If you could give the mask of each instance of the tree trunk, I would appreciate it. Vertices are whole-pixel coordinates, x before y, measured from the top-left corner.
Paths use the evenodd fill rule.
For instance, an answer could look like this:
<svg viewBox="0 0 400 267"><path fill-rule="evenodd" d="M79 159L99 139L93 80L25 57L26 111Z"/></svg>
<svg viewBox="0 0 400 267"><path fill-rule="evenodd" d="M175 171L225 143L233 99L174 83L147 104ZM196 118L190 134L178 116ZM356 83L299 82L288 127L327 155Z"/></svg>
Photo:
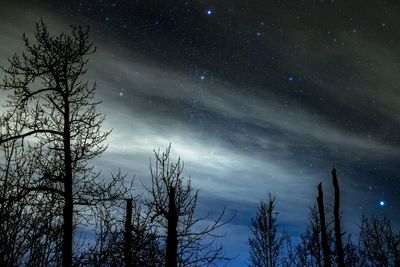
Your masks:
<svg viewBox="0 0 400 267"><path fill-rule="evenodd" d="M166 250L166 256L165 267L177 267L177 252L178 242L177 237L178 215L175 200L175 188L170 185L168 192L169 201L168 206L168 227L167 231Z"/></svg>
<svg viewBox="0 0 400 267"><path fill-rule="evenodd" d="M331 262L329 252L328 240L326 227L325 216L322 187L321 182L318 186L318 192L317 201L319 214L320 218L321 240L324 259L324 267L331 267Z"/></svg>
<svg viewBox="0 0 400 267"><path fill-rule="evenodd" d="M338 267L345 267L344 260L344 254L342 242L341 224L340 221L340 191L337 177L335 168L333 168L332 173L334 192L334 225L335 235L336 241L335 239L337 257L337 261Z"/></svg>
<svg viewBox="0 0 400 267"><path fill-rule="evenodd" d="M274 261L274 257L273 253L274 249L274 242L275 237L273 234L273 213L272 215L273 210L273 206L271 202L269 202L268 205L268 211L267 209L268 215L269 230L268 239L268 267L275 267Z"/></svg>
<svg viewBox="0 0 400 267"><path fill-rule="evenodd" d="M70 138L70 126L69 117L70 113L69 106L69 101L65 96L64 101L65 106L64 115L64 129L63 134L64 156L64 166L65 170L64 185L64 196L65 202L63 210L63 218L64 222L62 252L62 263L63 267L72 267L72 256L73 234L73 183L72 164L72 160Z"/></svg>
<svg viewBox="0 0 400 267"><path fill-rule="evenodd" d="M124 253L125 267L131 267L133 266L132 261L132 233L132 210L133 200L131 199L127 199L126 215L125 228L125 236Z"/></svg>
<svg viewBox="0 0 400 267"><path fill-rule="evenodd" d="M63 267L72 267L72 251L73 229L73 209L72 194L71 181L65 181L65 202L63 212L64 227L63 238L63 249L62 253Z"/></svg>

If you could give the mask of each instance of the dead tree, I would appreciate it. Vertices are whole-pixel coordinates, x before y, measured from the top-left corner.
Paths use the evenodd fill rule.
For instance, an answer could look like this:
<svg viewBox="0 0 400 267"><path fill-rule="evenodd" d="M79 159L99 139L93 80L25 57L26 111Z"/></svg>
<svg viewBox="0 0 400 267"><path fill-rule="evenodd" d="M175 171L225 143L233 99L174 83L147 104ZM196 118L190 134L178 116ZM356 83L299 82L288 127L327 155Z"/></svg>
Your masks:
<svg viewBox="0 0 400 267"><path fill-rule="evenodd" d="M216 244L217 238L223 236L216 232L233 218L224 221L224 211L210 224L198 229L199 225L208 217L198 218L194 216L198 195L198 191L193 190L190 180L185 181L185 178L182 176L183 166L179 158L174 164L170 160L170 146L162 153L155 151L155 162L150 164L151 178L151 187L147 189L151 197L146 202L152 221L156 223L158 228L167 234L164 238L166 247L164 264L168 267L183 266L209 266L226 259L222 247Z"/></svg>
<svg viewBox="0 0 400 267"><path fill-rule="evenodd" d="M250 253L250 266L255 267L271 267L280 266L280 262L282 255L282 250L285 243L288 239L288 237L285 233L279 234L277 227L277 214L275 211L275 198L270 194L267 202L261 202L258 209L256 217L251 220L250 231L251 229L251 236L249 237Z"/></svg>
<svg viewBox="0 0 400 267"><path fill-rule="evenodd" d="M387 217L379 218L375 216L368 218L363 216L361 220L359 239L359 246L361 262L362 266L372 267L375 266L383 266L387 267L392 266L400 266L400 232L394 229L391 222Z"/></svg>
<svg viewBox="0 0 400 267"><path fill-rule="evenodd" d="M145 212L139 205L141 201L138 197L134 197L131 203L130 199L122 201L115 201L119 203L111 203L108 208L101 209L96 216L95 235L95 241L82 247L82 250L77 261L77 266L94 266L98 267L119 266L146 267L163 267L162 250L160 243L160 239L157 235L156 229ZM120 205L127 202L128 205Z"/></svg>
<svg viewBox="0 0 400 267"><path fill-rule="evenodd" d="M25 188L34 180L35 170L34 158L32 158L32 149L28 146L26 141L14 139L14 140L0 144L0 258L0 266L35 266L42 265L44 261L51 265L57 265L59 256L56 250L59 246L60 234L60 210L57 205L51 206L45 206L46 202L50 200L54 201L51 196L43 195L39 197L32 194L27 196ZM0 125L12 124L23 119L23 114L17 113L11 118L0 116ZM20 134L22 129L14 127L15 128L0 127L1 135L11 136Z"/></svg>
<svg viewBox="0 0 400 267"><path fill-rule="evenodd" d="M109 133L100 131L105 117L95 111L99 102L93 101L96 86L89 87L87 82L82 79L86 73L87 57L96 51L89 39L89 31L80 27L73 27L70 35L63 33L57 36L50 35L45 24L41 22L36 24L35 43L32 43L24 34L25 51L21 56L15 55L9 59L9 67L4 69L5 75L2 87L10 92L7 103L8 111L2 118L13 123L7 123L2 127L20 129L19 133L15 135L4 135L2 129L0 137L0 144L19 139L29 138L35 140L28 145L32 148L32 158L36 167L35 178L25 189L25 195L38 192L50 196L56 196L61 200L57 203L47 203L51 205L57 205L61 207L63 224L62 233L62 266L67 267L72 266L73 248L73 236L74 224L78 223L76 215L80 210L73 208L77 205L89 205L93 207L104 199L121 198L122 191L114 190L114 186L122 183L123 176L114 176L111 183L100 181L89 161L101 155L107 147L104 143ZM18 121L12 118L18 114L22 114L23 120Z"/></svg>
<svg viewBox="0 0 400 267"><path fill-rule="evenodd" d="M132 267L132 245L133 241L132 234L133 227L132 226L132 217L133 199L132 198L128 199L127 198L126 211L125 228L124 249L124 253L125 267Z"/></svg>
<svg viewBox="0 0 400 267"><path fill-rule="evenodd" d="M175 187L169 185L168 190L168 201L167 222L168 220L167 228L166 251L166 266L177 266L177 261L178 239L178 235L177 230L179 217L175 201L175 197L176 193Z"/></svg>
<svg viewBox="0 0 400 267"><path fill-rule="evenodd" d="M296 266L319 267L323 267L323 257L321 245L320 230L320 219L318 211L315 205L314 207L310 207L309 222L307 226L306 231L300 235L300 242L295 246L294 250L289 257L291 261L292 265L289 264L288 266ZM328 234L328 239L330 236Z"/></svg>
<svg viewBox="0 0 400 267"><path fill-rule="evenodd" d="M340 191L337 177L335 168L333 168L332 173L333 184L334 190L334 224L335 238L335 242L337 257L337 263L338 267L345 267L344 253L342 241L341 223L340 220Z"/></svg>
<svg viewBox="0 0 400 267"><path fill-rule="evenodd" d="M323 196L322 184L320 183L318 186L318 193L317 200L319 216L321 236L321 243L324 259L324 267L331 267L330 250L328 242L328 237L326 224L325 219L325 212Z"/></svg>

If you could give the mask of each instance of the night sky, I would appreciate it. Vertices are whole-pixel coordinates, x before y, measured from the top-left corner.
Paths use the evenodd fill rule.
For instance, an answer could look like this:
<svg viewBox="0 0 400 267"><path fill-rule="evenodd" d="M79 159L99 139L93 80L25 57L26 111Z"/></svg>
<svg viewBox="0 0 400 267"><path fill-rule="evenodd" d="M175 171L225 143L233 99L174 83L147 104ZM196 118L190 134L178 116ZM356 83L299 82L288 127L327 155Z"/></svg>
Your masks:
<svg viewBox="0 0 400 267"><path fill-rule="evenodd" d="M222 240L229 256L237 256L231 266L242 266L248 259L248 227L250 218L254 216L259 202L266 199L269 191L276 196L279 226L295 238L304 230L308 215L308 207L314 205L317 184L322 181L329 203L331 188L330 170L336 166L343 197L342 203L344 231L357 232L361 214L387 215L398 228L400 224L400 57L400 3L396 1L316 1L240 0L200 1L113 1L109 0L87 1L18 1L0 0L0 64L4 66L8 57L23 50L22 33L32 36L34 24L42 18L52 33L67 32L70 24L90 26L92 39L98 51L91 56L87 78L92 83L97 82L97 98L103 101L98 110L106 115L105 129L113 129L109 141L109 148L96 163L103 175L120 170L146 183L150 180L148 166L153 149L164 148L171 142L174 158L180 156L185 163L185 173L200 192L199 214L219 212L225 205L229 214L237 210L236 218L223 230L229 234ZM5 92L0 91L0 103L6 98ZM137 182L137 193L141 192L141 184Z"/></svg>

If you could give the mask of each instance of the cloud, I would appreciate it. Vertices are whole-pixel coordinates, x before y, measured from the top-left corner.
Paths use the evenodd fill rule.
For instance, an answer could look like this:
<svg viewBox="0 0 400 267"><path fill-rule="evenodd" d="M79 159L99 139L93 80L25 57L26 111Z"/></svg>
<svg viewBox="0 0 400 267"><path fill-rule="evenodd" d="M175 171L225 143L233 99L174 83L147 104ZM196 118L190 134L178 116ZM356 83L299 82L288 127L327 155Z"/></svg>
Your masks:
<svg viewBox="0 0 400 267"><path fill-rule="evenodd" d="M131 116L146 113L150 114L145 119L137 118L139 120L150 121L154 118L167 117L178 124L183 124L182 119L175 115L184 112L183 105L191 105L193 100L196 101L196 105L201 107L202 111L217 117L223 117L223 120L230 120L240 123L250 124L250 127L257 127L265 129L272 128L277 129L287 135L294 135L307 138L311 138L321 142L330 150L338 146L349 150L356 149L367 151L374 151L377 156L392 154L396 151L388 144L375 142L367 137L363 137L345 130L330 122L323 117L309 113L302 107L298 106L282 105L276 102L271 94L263 98L247 93L237 93L244 90L226 82L215 82L202 84L194 78L164 66L156 66L140 62L129 61L103 53L100 62L96 59L95 65L102 67L99 75L93 74L99 84L106 84L107 89L103 93L107 99L115 99L116 92L114 88L119 86L105 80L101 77L114 77L118 74L122 76L119 87L125 88L127 101L126 110L120 112L127 113ZM159 99L158 103L144 110L148 99ZM118 100L118 105L124 105L124 99L118 99L111 102L112 107ZM266 140L256 135L256 139L263 142Z"/></svg>

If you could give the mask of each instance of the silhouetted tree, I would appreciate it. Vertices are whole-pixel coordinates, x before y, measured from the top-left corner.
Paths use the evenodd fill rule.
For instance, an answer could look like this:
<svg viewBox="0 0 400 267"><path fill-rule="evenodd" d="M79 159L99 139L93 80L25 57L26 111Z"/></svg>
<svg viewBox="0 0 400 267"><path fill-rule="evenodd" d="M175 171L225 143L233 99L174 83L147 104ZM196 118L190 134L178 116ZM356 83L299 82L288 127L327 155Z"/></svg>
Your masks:
<svg viewBox="0 0 400 267"><path fill-rule="evenodd" d="M156 222L159 228L164 230L166 234L164 238L165 242L165 266L169 267L180 266L215 266L219 261L228 259L224 255L222 247L216 244L216 238L221 237L216 231L231 220L223 221L224 215L224 211L211 223L202 228L203 223L208 217L196 218L194 214L197 202L198 195L198 191L193 190L190 180L185 181L185 179L182 175L183 167L179 159L174 164L170 160L170 146L162 153L154 151L155 160L154 165L150 164L152 183L151 188L147 190L150 194L150 198L146 203L152 221Z"/></svg>
<svg viewBox="0 0 400 267"><path fill-rule="evenodd" d="M132 230L133 230L132 221L133 199L132 198L128 199L127 198L126 210L125 223L124 244L124 255L125 267L132 267L133 265L133 261L131 252L132 250L133 243Z"/></svg>
<svg viewBox="0 0 400 267"><path fill-rule="evenodd" d="M323 197L322 185L318 184L318 191L317 200L318 210L315 206L310 213L310 221L305 233L301 234L300 240L294 249L289 254L291 260L291 264L295 266L341 266L352 267L359 266L360 258L356 247L352 241L351 235L347 235L347 241L343 244L342 238L343 234L341 229L340 206L340 190L335 168L332 169L332 180L334 192L333 214L334 234L330 228L331 223L327 223Z"/></svg>
<svg viewBox="0 0 400 267"><path fill-rule="evenodd" d="M293 251L290 255L292 264L291 266L323 267L323 258L321 242L320 236L321 234L320 224L320 220L317 208L315 206L312 208L310 208L309 223L307 227L305 232L300 235L300 242L298 242Z"/></svg>
<svg viewBox="0 0 400 267"><path fill-rule="evenodd" d="M386 218L380 219L376 217L369 218L363 216L361 221L359 239L360 245L359 243L360 254L362 266L370 267L375 266L389 267L390 266L400 266L400 233L393 230L391 221Z"/></svg>
<svg viewBox="0 0 400 267"><path fill-rule="evenodd" d="M25 194L25 188L32 181L35 171L32 159L28 157L30 149L23 140L14 140L0 144L0 181L0 266L40 266L45 261L49 264L57 265L58 257L57 250L60 238L59 210L57 206L51 207L46 207L46 203L51 196L43 195L37 196ZM3 133L16 134L20 129L6 129L2 128ZM3 118L0 118L0 124L4 123ZM18 115L12 119L19 119Z"/></svg>
<svg viewBox="0 0 400 267"><path fill-rule="evenodd" d="M59 207L62 211L62 266L67 267L72 266L73 246L73 230L78 218L75 214L84 214L83 209L74 209L75 205L88 205L94 207L104 199L121 198L122 191L114 190L115 186L122 182L123 177L119 175L113 177L112 181L107 183L98 179L98 174L93 172L93 167L88 164L90 160L100 155L106 148L105 141L109 133L100 131L104 117L96 111L97 102L93 101L95 87L89 87L87 82L81 80L86 72L87 56L91 55L95 50L89 40L89 31L78 27L73 27L70 36L63 33L57 36L50 36L45 23L36 23L35 41L34 45L24 34L25 51L21 56L15 55L9 59L10 66L4 70L6 74L2 86L6 90L10 92L7 102L8 110L3 116L5 130L1 130L0 144L17 140L30 139L31 158L35 166L35 172L29 184L24 187L24 194L42 194L53 200L49 205ZM14 135L8 135L10 128L18 129L18 133ZM12 119L17 115L21 120Z"/></svg>
<svg viewBox="0 0 400 267"><path fill-rule="evenodd" d="M352 237L349 233L347 236L347 239L344 246L344 265L347 267L356 267L361 266L360 263L360 258L359 251L357 245L353 243Z"/></svg>
<svg viewBox="0 0 400 267"><path fill-rule="evenodd" d="M113 208L105 208L97 217L95 231L95 241L91 244L86 244L82 250L78 262L82 266L94 266L98 267L117 266L127 266L127 255L130 260L129 265L135 267L159 267L163 265L162 253L162 249L160 245L160 241L155 228L151 223L145 212L144 212L137 206L138 198L136 198L132 201L131 226L129 230L132 241L130 248L127 251L126 242L127 230L124 224L126 221L126 214L122 214L125 209L121 209L121 206L113 205Z"/></svg>
<svg viewBox="0 0 400 267"><path fill-rule="evenodd" d="M332 173L332 179L334 190L334 221L335 243L335 249L336 253L337 265L339 267L345 267L345 262L343 246L342 241L341 220L340 215L340 191L337 177L335 168L333 168Z"/></svg>
<svg viewBox="0 0 400 267"><path fill-rule="evenodd" d="M281 266L280 263L282 255L282 251L285 243L288 239L288 235L278 233L277 224L277 214L275 211L275 198L270 194L267 202L261 202L260 204L255 218L251 220L250 230L252 235L249 237L250 253L250 266L255 267L270 267Z"/></svg>
<svg viewBox="0 0 400 267"><path fill-rule="evenodd" d="M318 190L317 203L318 207L319 217L321 236L321 245L323 254L324 266L325 267L329 267L331 266L330 247L328 241L328 234L325 219L325 212L323 196L322 184L320 183L318 186Z"/></svg>
<svg viewBox="0 0 400 267"><path fill-rule="evenodd" d="M313 267L323 267L323 257L320 233L320 226L318 210L315 207L310 209L310 221L305 232L301 234L296 246L288 252L288 263L284 266ZM354 244L350 235L348 235L344 243L344 254L345 258L344 261L346 267L361 267L358 251L358 247ZM334 244L334 236L332 235L332 231L327 231L329 248ZM331 250L331 256L334 256ZM333 262L333 266L336 266Z"/></svg>
<svg viewBox="0 0 400 267"><path fill-rule="evenodd" d="M131 253L132 266L137 267L155 267L162 266L164 261L163 256L163 249L161 243L161 239L157 232L157 227L151 221L148 214L142 210L138 204L137 205L138 201L133 203L132 222L132 238L133 242L130 253Z"/></svg>
<svg viewBox="0 0 400 267"><path fill-rule="evenodd" d="M13 199L13 195L17 195L22 191L22 186L16 186L25 175L29 176L31 171L28 166L25 166L25 162L20 161L21 151L21 148L16 141L7 144L0 145L0 150L2 154L0 157L5 160L0 165L0 266L17 266L22 265L24 255L28 254L30 243L27 237L22 235L29 234L25 229L32 221L23 202L18 203L17 199Z"/></svg>

